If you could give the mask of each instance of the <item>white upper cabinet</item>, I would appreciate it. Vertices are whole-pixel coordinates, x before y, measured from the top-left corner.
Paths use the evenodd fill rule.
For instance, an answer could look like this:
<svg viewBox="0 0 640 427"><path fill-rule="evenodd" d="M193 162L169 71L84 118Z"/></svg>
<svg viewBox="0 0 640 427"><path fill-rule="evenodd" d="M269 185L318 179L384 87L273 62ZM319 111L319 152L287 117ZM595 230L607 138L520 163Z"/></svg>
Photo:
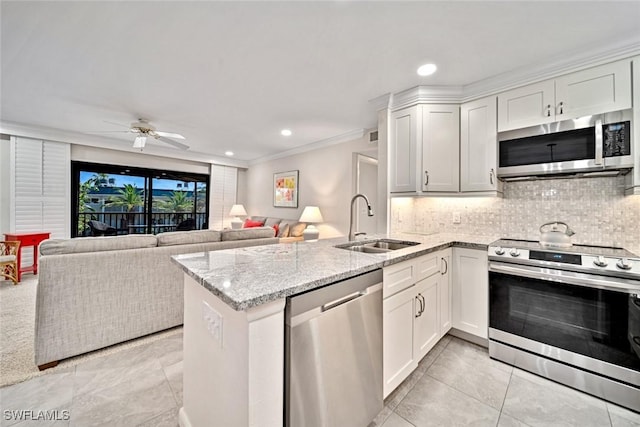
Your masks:
<svg viewBox="0 0 640 427"><path fill-rule="evenodd" d="M631 70L630 61L620 61L573 73L551 80L545 81L508 91L498 95L498 131L504 131L590 115L631 108Z"/></svg>
<svg viewBox="0 0 640 427"><path fill-rule="evenodd" d="M460 116L459 105L421 105L422 125L422 191L429 192L459 192L459 136Z"/></svg>
<svg viewBox="0 0 640 427"><path fill-rule="evenodd" d="M424 104L402 109L391 114L389 159L390 165L390 193L413 192L459 192L459 130L460 114L458 105L428 105Z"/></svg>
<svg viewBox="0 0 640 427"><path fill-rule="evenodd" d="M537 125L556 121L552 110L554 103L554 82L551 80L515 89L498 95L498 130L503 131Z"/></svg>
<svg viewBox="0 0 640 427"><path fill-rule="evenodd" d="M417 106L391 113L389 127L389 135L390 141L389 154L390 192L416 192L416 161L417 135L421 133Z"/></svg>
<svg viewBox="0 0 640 427"><path fill-rule="evenodd" d="M498 180L496 176L497 162L497 135L496 112L496 95L481 99L461 105L460 148L460 191L467 192L494 191L498 190Z"/></svg>

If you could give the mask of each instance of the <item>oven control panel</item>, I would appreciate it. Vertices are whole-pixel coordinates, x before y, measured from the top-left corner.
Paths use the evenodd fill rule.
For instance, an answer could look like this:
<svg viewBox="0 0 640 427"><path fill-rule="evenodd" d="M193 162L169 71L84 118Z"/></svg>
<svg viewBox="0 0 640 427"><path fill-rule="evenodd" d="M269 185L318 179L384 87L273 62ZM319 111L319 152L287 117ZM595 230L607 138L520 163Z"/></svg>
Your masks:
<svg viewBox="0 0 640 427"><path fill-rule="evenodd" d="M574 253L533 250L521 248L494 246L489 246L488 253L489 260L492 260L533 265L554 265L560 268L564 266L570 270L570 266L580 266L579 270L597 274L600 272L605 272L609 274L618 274L624 276L636 276L640 281L640 259L636 258L621 258L615 257L578 254Z"/></svg>

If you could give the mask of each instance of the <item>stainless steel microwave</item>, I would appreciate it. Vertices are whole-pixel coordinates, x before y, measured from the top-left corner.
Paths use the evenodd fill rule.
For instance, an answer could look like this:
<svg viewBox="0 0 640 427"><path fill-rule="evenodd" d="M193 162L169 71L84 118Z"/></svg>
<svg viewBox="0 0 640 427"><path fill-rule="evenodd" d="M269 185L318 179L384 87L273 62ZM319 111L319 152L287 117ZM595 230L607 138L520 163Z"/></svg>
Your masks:
<svg viewBox="0 0 640 427"><path fill-rule="evenodd" d="M537 176L618 170L627 170L633 167L632 137L632 109L585 117L504 132L498 134L498 177L505 178Z"/></svg>

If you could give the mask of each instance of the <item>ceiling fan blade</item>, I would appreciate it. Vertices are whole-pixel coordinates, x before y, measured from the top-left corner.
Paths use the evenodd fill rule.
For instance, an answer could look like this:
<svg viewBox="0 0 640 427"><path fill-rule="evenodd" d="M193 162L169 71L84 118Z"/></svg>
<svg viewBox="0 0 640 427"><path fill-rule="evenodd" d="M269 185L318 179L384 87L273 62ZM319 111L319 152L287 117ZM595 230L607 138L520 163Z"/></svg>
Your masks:
<svg viewBox="0 0 640 427"><path fill-rule="evenodd" d="M185 144L175 141L165 137L159 135L154 138L165 143L173 146L180 149L185 150L189 149L189 146Z"/></svg>
<svg viewBox="0 0 640 427"><path fill-rule="evenodd" d="M154 131L158 136L162 137L166 137L171 138L180 139L184 140L186 138L180 134L174 133L165 132L159 131Z"/></svg>

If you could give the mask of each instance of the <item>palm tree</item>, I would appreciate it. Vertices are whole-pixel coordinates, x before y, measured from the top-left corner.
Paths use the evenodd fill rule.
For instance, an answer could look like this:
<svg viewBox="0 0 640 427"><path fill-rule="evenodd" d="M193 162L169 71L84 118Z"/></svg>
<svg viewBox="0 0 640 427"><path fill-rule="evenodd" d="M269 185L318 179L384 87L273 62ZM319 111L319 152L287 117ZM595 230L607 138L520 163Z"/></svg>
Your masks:
<svg viewBox="0 0 640 427"><path fill-rule="evenodd" d="M133 212L139 207L144 205L144 199L139 189L131 184L125 184L124 187L118 190L118 195L109 199L113 207L114 206L121 206L125 208L126 212L128 212L127 219L128 224L132 224L134 221L134 216Z"/></svg>
<svg viewBox="0 0 640 427"><path fill-rule="evenodd" d="M158 207L161 211L177 213L175 217L176 224L181 221L183 217L182 212L191 212L193 208L193 201L187 196L187 192L181 191L173 191L167 200L163 200L158 202Z"/></svg>

